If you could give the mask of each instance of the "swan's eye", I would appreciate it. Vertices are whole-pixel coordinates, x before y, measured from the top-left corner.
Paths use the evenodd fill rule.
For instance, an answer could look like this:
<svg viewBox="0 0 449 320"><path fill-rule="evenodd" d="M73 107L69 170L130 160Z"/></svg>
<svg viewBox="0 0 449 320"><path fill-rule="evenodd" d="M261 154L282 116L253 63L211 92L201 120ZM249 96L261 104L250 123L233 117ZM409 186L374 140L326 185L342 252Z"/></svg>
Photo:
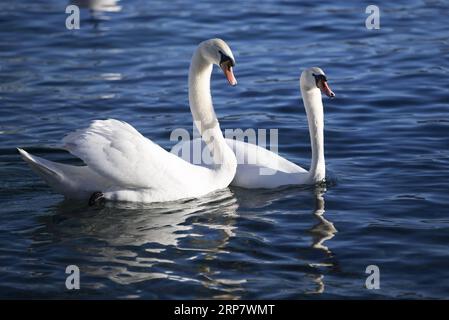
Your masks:
<svg viewBox="0 0 449 320"><path fill-rule="evenodd" d="M320 74L316 75L318 74L311 74L314 76L317 88L318 86L319 88L319 84L322 80L322 82L327 82L327 79L325 75Z"/></svg>
<svg viewBox="0 0 449 320"><path fill-rule="evenodd" d="M219 51L221 57L220 60L220 65L221 65L226 62L228 62L228 64L230 67L234 67L235 64L234 63L233 59L228 56L221 51Z"/></svg>

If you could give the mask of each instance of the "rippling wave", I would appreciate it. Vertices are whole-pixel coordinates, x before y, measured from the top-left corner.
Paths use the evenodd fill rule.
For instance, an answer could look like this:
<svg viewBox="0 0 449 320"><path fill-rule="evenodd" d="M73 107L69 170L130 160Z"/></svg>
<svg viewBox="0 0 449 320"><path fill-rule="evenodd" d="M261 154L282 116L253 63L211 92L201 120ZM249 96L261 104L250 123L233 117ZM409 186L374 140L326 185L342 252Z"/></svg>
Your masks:
<svg viewBox="0 0 449 320"><path fill-rule="evenodd" d="M73 1L81 6L81 30L66 30L65 26L67 0L0 2L0 298L206 298L229 299L402 298L448 298L449 283L448 265L449 221L447 214L449 182L449 138L448 81L449 36L445 13L449 8L447 1L399 1L381 4L381 29L365 29L365 3L354 0L339 5L334 1L246 1L237 3L204 1ZM233 188L201 199L154 205L108 204L104 207L88 208L82 203L65 202L32 173L15 151L18 146L51 160L80 165L80 161L59 148L61 137L94 119L117 118L131 123L143 134L168 149L174 144L169 139L172 129L193 127L187 101L187 72L193 50L200 41L217 36L226 40L235 52L238 86L230 89L218 72L213 74L212 87L214 102L222 128L278 128L280 154L307 168L309 164L310 148L306 118L299 95L298 77L303 68L315 65L323 67L338 98L325 101L325 146L329 185L316 188L284 188L276 190L248 190ZM74 292L65 289L65 268L74 263L81 269L81 290ZM381 290L366 290L367 265L378 265L381 273Z"/></svg>

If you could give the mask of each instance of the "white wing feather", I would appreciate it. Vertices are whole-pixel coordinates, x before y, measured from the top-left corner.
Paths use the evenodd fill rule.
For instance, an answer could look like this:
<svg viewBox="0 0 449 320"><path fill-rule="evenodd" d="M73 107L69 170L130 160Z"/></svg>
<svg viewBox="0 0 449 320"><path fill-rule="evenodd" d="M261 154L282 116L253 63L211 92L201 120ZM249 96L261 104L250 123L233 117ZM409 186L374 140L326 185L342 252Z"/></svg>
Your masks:
<svg viewBox="0 0 449 320"><path fill-rule="evenodd" d="M306 170L286 159L271 151L256 145L237 140L230 139L226 139L226 142L236 155L237 161L237 168L236 173L231 185L246 188L274 188L285 185L305 184L308 176ZM181 157L187 161L193 162L194 145L199 146L201 151L206 147L201 138L189 141L181 142L172 148L171 152ZM207 161L199 164L207 167Z"/></svg>
<svg viewBox="0 0 449 320"><path fill-rule="evenodd" d="M139 188L165 190L169 189L171 193L184 188L188 182L194 181L203 175L207 175L207 169L195 166L168 152L142 135L134 128L125 122L110 119L93 121L88 128L78 130L66 136L63 140L66 149L74 155L80 158L93 170L116 185L125 188L134 189Z"/></svg>

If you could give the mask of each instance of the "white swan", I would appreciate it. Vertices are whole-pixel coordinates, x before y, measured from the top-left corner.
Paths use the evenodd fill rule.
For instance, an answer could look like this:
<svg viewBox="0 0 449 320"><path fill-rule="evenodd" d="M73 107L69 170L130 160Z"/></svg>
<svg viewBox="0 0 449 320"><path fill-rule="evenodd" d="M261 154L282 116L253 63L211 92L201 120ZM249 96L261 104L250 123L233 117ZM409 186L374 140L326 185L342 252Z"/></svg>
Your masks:
<svg viewBox="0 0 449 320"><path fill-rule="evenodd" d="M232 139L225 139L227 144L231 147L236 155L238 165L236 173L231 185L246 188L275 188L286 185L297 185L314 184L323 181L325 177L324 142L324 124L323 107L320 90L329 97L336 96L328 86L326 77L322 69L314 67L303 71L300 78L300 87L305 108L307 115L311 142L312 156L310 171L308 171L282 157L277 154L259 146L241 141ZM192 162L190 155L194 150L192 140L179 144L172 149L172 152L181 156L186 160ZM190 152L183 152L188 149ZM203 144L200 148L205 148Z"/></svg>
<svg viewBox="0 0 449 320"><path fill-rule="evenodd" d="M87 166L74 166L53 162L31 155L22 149L18 149L24 160L57 192L69 198L89 199L90 205L100 199L141 202L159 202L198 197L228 186L233 179L236 169L236 157L225 141L213 108L210 90L210 81L213 64L220 65L231 86L236 84L232 69L235 61L231 50L223 40L211 39L200 44L192 57L189 73L189 101L192 114L195 121L209 150L214 153L214 166L210 168L193 165L165 150L150 140L142 136L137 130L127 123L116 120L97 120L92 122L88 128L75 131L63 138L64 148L84 161Z"/></svg>

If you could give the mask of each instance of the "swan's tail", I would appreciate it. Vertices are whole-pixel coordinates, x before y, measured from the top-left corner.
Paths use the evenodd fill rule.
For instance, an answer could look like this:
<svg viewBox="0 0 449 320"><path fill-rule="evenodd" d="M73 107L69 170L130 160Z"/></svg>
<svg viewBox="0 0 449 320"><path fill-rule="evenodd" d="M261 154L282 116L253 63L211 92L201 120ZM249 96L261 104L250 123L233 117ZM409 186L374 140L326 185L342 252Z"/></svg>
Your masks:
<svg viewBox="0 0 449 320"><path fill-rule="evenodd" d="M57 168L55 163L36 156L30 154L23 149L17 148L22 157L38 175L40 175L48 184L52 185L57 182L59 183L62 178L61 174Z"/></svg>
<svg viewBox="0 0 449 320"><path fill-rule="evenodd" d="M69 198L76 198L83 199L89 196L92 191L99 187L98 183L101 182L101 178L94 173L86 166L75 166L58 163L47 160L30 154L23 149L17 148L23 159L29 164L33 171L37 173L54 191L63 195Z"/></svg>

